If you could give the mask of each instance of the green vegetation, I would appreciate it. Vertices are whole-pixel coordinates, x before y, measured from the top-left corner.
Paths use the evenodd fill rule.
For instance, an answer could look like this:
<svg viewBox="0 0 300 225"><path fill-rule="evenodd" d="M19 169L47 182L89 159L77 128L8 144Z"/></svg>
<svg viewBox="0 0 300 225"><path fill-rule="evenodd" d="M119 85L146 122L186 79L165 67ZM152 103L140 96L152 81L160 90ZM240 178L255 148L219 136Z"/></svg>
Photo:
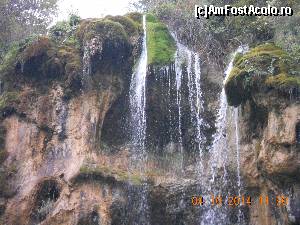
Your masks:
<svg viewBox="0 0 300 225"><path fill-rule="evenodd" d="M38 87L46 91L52 82L59 81L63 82L64 92L64 99L69 99L82 88L82 56L84 51L90 52L91 56L89 60L94 60L99 69L104 68L99 61L99 57L93 58L96 54L100 54L107 67L109 62L117 72L123 71L122 66L128 58L133 44L137 44L141 30L141 23L135 21L140 14L131 14L127 16L108 17L104 19L91 19L81 20L78 16L74 15L67 21L59 22L49 30L49 36L33 36L12 45L3 59L3 63L0 64L0 69L1 79L5 85L5 91L18 90L26 81L30 85L39 83ZM98 84L100 82L94 81Z"/></svg>
<svg viewBox="0 0 300 225"><path fill-rule="evenodd" d="M0 182L1 186L0 191L0 197L4 197L7 198L11 197L15 194L15 190L10 186L9 181L10 179L14 179L14 177L18 171L18 169L15 163L10 164L12 165L6 166L0 166Z"/></svg>
<svg viewBox="0 0 300 225"><path fill-rule="evenodd" d="M242 56L238 54L234 62L234 67L229 75L228 79L226 81L225 88L229 104L236 106L247 99L252 93L252 91L256 91L267 88L272 89L287 93L294 88L300 88L299 65L291 58L289 54L277 46L271 43L266 43L251 49L249 52Z"/></svg>
<svg viewBox="0 0 300 225"><path fill-rule="evenodd" d="M85 165L80 168L80 175L85 177L88 176L93 176L107 178L112 178L120 182L130 182L134 184L135 185L139 185L146 181L140 174L133 174L125 170L117 169L105 166L93 166Z"/></svg>
<svg viewBox="0 0 300 225"><path fill-rule="evenodd" d="M14 104L18 104L19 100L19 93L17 92L6 92L0 96L0 111L4 110L5 108L13 105Z"/></svg>
<svg viewBox="0 0 300 225"><path fill-rule="evenodd" d="M5 160L7 157L7 152L2 149L0 151L0 164L5 161Z"/></svg>
<svg viewBox="0 0 300 225"><path fill-rule="evenodd" d="M21 41L12 43L8 49L2 60L2 62L0 65L0 70L1 74L12 71L16 65L17 62L20 57L20 53L29 46L33 43L39 39L39 37L35 35L34 35L26 38Z"/></svg>
<svg viewBox="0 0 300 225"><path fill-rule="evenodd" d="M125 15L125 16L131 19L138 24L140 24L141 26L142 22L142 14L137 12L132 12Z"/></svg>
<svg viewBox="0 0 300 225"><path fill-rule="evenodd" d="M300 88L300 76L290 76L285 73L281 73L281 74L275 76L271 76L267 78L266 83L268 86L282 90L288 90L292 88Z"/></svg>
<svg viewBox="0 0 300 225"><path fill-rule="evenodd" d="M13 44L5 55L3 59L2 64L0 64L0 72L2 73L6 71L11 70L15 63L17 59L17 56L19 52L19 46L15 44L14 45Z"/></svg>
<svg viewBox="0 0 300 225"><path fill-rule="evenodd" d="M265 6L269 4L276 7L291 6L294 11L294 15L290 17L282 17L250 16L211 16L208 20L203 17L199 19L190 19L194 17L192 9L195 4L199 4L198 0L175 1L161 0L152 1L148 0L139 0L139 9L146 8L146 11L151 12L170 26L172 30L176 31L177 36L182 40L207 55L209 59L220 63L221 66L225 66L226 57L234 49L242 44L247 44L251 46L256 46L266 42L272 42L281 47L290 54L293 51L300 51L299 48L300 41L299 37L300 31L299 17L300 15L299 11L300 7L299 1L295 0L274 0L270 1L266 0L225 0L206 0L204 4L220 6L227 4L234 6L242 6L246 5Z"/></svg>
<svg viewBox="0 0 300 225"><path fill-rule="evenodd" d="M11 44L16 43L22 40L26 37L31 36L35 34L46 34L47 28L52 21L53 17L57 10L57 0L47 0L25 1L19 1L0 0L0 64L1 64L3 57L10 48Z"/></svg>
<svg viewBox="0 0 300 225"><path fill-rule="evenodd" d="M11 76L15 74L22 74L28 77L47 77L49 78L61 75L63 75L65 70L67 75L75 71L79 71L81 68L81 63L80 52L77 47L78 41L73 39L73 38L61 45L58 45L50 39L46 37L36 37L36 38L17 44L13 45L5 56L3 64L0 66L0 70L3 75Z"/></svg>
<svg viewBox="0 0 300 225"><path fill-rule="evenodd" d="M174 55L176 51L176 44L167 27L162 23L158 21L158 19L151 14L147 14L147 37L148 59L148 64L161 66L169 63L173 61L174 59Z"/></svg>
<svg viewBox="0 0 300 225"><path fill-rule="evenodd" d="M141 31L142 30L141 23L139 23L135 21L129 17L125 16L107 16L106 19L116 22L120 23L123 27L129 37L131 36L138 35L139 31Z"/></svg>
<svg viewBox="0 0 300 225"><path fill-rule="evenodd" d="M79 44L77 40L74 35L77 27L79 24L81 20L82 19L78 16L72 13L67 21L60 21L58 22L53 26L49 29L49 37L53 40L62 43L72 44L73 45L79 47Z"/></svg>
<svg viewBox="0 0 300 225"><path fill-rule="evenodd" d="M59 46L57 54L62 63L65 65L65 71L67 75L73 75L80 72L82 67L81 62L80 52L77 48L71 47L69 46L71 45L65 45L60 47Z"/></svg>
<svg viewBox="0 0 300 225"><path fill-rule="evenodd" d="M127 42L128 41L128 37L126 32L124 28L119 22L115 22L108 19L93 19L91 20L84 20L80 25L76 33L77 36L82 43L86 41L88 41L97 36L98 37L102 40L109 40L112 42L118 41L122 40Z"/></svg>

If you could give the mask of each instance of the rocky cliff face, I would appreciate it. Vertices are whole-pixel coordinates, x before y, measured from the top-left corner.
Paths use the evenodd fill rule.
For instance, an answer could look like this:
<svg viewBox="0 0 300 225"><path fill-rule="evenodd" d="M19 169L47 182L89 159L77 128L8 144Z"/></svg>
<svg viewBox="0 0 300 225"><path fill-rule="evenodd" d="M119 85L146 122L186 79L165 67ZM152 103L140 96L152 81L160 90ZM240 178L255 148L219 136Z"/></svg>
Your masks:
<svg viewBox="0 0 300 225"><path fill-rule="evenodd" d="M260 204L258 200L254 205L250 207L250 224L299 224L300 218L299 210L300 206L299 191L299 168L300 159L299 136L300 107L298 94L299 82L299 77L290 75L293 68L283 57L287 57L281 49L276 49L270 45L266 45L252 49L243 56L239 56L235 63L236 68L233 68L231 75L227 81L226 88L229 103L233 105L240 105L239 108L240 113L239 122L241 153L241 171L245 188L245 192L257 199L262 195L265 202L265 197L269 196L269 204ZM281 196L288 199L288 204L281 202ZM281 82L269 82L277 79L281 78Z"/></svg>
<svg viewBox="0 0 300 225"><path fill-rule="evenodd" d="M2 132L1 167L1 224L99 224L108 224L111 219L110 214L110 207L116 196L124 196L120 187L111 184L117 182L106 175L100 176L101 184L98 185L92 182L81 182L81 174L85 172L84 165L100 158L104 162L108 159L99 157L99 141L104 119L108 111L116 100L123 94L131 74L134 56L133 49L137 46L139 34L134 22L125 16L123 20L133 26L136 32L126 35L127 27L111 20L90 20L81 22L78 28L79 43L81 47L77 48L66 43L59 43L47 38L40 38L18 48L15 52L14 57L7 61L7 67L2 72L2 85L4 82L4 92L1 97L1 128ZM115 158L117 165L125 162L118 162L125 156ZM82 74L82 69L88 70Z"/></svg>

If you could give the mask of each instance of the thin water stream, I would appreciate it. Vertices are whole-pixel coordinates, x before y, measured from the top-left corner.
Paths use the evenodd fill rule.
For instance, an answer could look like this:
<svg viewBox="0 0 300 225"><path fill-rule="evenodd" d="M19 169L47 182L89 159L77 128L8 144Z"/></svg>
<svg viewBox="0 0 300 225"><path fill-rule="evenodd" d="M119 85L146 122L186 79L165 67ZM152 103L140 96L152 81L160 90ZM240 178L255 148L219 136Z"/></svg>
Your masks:
<svg viewBox="0 0 300 225"><path fill-rule="evenodd" d="M146 86L147 64L147 42L146 17L144 14L143 19L143 28L144 32L142 50L141 56L135 71L132 76L130 87L130 109L131 141L132 143L130 165L131 163L129 170L138 170L138 171L142 177L144 173L144 165L147 161L147 156L145 148L146 130L146 115L145 111L146 105ZM148 186L145 182L138 187L136 187L129 185L128 189L129 197L128 195L130 211L131 215L127 215L131 218L130 222L134 225L145 225L150 224L149 219Z"/></svg>

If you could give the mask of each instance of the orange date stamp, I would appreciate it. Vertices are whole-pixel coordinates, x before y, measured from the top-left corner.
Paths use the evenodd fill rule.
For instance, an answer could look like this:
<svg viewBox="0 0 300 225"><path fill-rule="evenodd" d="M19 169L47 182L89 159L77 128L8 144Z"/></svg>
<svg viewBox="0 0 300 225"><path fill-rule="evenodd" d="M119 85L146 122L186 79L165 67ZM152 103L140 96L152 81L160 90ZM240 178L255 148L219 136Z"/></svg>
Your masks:
<svg viewBox="0 0 300 225"><path fill-rule="evenodd" d="M191 202L192 206L202 206L206 205L217 206L226 206L231 207L246 206L250 206L254 204L254 203L258 203L261 205L267 205L271 204L279 207L286 206L287 206L289 202L289 198L288 197L283 195L279 195L274 197L265 196L261 195L257 198L253 198L250 196L246 196L242 195L240 196L232 195L230 196L212 195L209 197L204 197L200 195L198 196L192 196L191 198Z"/></svg>

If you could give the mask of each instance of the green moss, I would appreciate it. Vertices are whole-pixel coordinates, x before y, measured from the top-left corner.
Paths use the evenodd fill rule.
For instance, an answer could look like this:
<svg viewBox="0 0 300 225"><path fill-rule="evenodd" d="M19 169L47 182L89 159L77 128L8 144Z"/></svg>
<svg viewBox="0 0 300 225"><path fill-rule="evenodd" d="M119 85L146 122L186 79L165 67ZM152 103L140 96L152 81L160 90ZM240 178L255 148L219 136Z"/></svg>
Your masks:
<svg viewBox="0 0 300 225"><path fill-rule="evenodd" d="M79 39L83 42L90 40L96 36L102 39L103 40L109 40L113 42L119 40L123 40L127 41L128 37L124 28L119 22L115 22L108 19L93 19L89 20L85 20L81 22L76 34Z"/></svg>
<svg viewBox="0 0 300 225"><path fill-rule="evenodd" d="M16 62L17 58L17 56L20 50L19 49L19 45L15 44L11 46L9 50L4 57L2 64L0 64L0 72L3 73L12 70Z"/></svg>
<svg viewBox="0 0 300 225"><path fill-rule="evenodd" d="M61 61L61 62L65 64L65 71L67 75L69 75L80 72L82 67L81 63L80 52L77 48L71 47L69 46L71 45L65 45L60 47L59 46L57 55Z"/></svg>
<svg viewBox="0 0 300 225"><path fill-rule="evenodd" d="M247 99L251 95L253 91L257 91L268 88L280 90L282 92L289 92L293 88L300 88L299 75L292 75L294 70L297 70L297 66L289 54L280 48L271 43L266 43L250 50L249 52L242 56L238 55L234 62L234 66L225 83L225 88L227 96L228 102L231 105L237 106Z"/></svg>
<svg viewBox="0 0 300 225"><path fill-rule="evenodd" d="M39 37L38 40L34 41L23 50L18 57L18 62L16 68L16 73L30 79L30 80L43 81L46 83L48 82L46 81L58 78L64 75L64 69L62 64L60 60L57 56L57 46L52 40L47 37Z"/></svg>
<svg viewBox="0 0 300 225"><path fill-rule="evenodd" d="M0 182L1 186L0 191L0 198L2 197L9 198L15 195L15 190L11 188L9 180L13 180L18 171L18 169L15 163L13 163L7 166L0 166Z"/></svg>
<svg viewBox="0 0 300 225"><path fill-rule="evenodd" d="M1 111L8 107L13 105L14 104L18 104L19 102L19 93L17 92L7 92L3 94L2 94L0 98L0 111Z"/></svg>
<svg viewBox="0 0 300 225"><path fill-rule="evenodd" d="M174 55L176 51L176 44L168 29L164 24L160 22L155 18L153 18L153 15L147 15L147 37L148 59L148 64L156 65L160 66L165 65L171 62L173 62L174 58Z"/></svg>
<svg viewBox="0 0 300 225"><path fill-rule="evenodd" d="M154 23L159 23L160 22L158 18L154 15L150 13L149 12L146 16L146 18L147 22Z"/></svg>
<svg viewBox="0 0 300 225"><path fill-rule="evenodd" d="M298 76L289 76L289 75L285 73L281 73L281 74L274 76L269 76L266 80L266 84L271 87L273 88L277 88L283 90L289 89L292 88L296 88L300 87L300 77Z"/></svg>
<svg viewBox="0 0 300 225"><path fill-rule="evenodd" d="M12 43L9 49L5 55L1 64L0 65L0 70L1 74L3 74L12 73L12 72L15 68L16 64L19 59L20 53L29 46L33 43L39 39L39 37L34 35L32 36L30 36L25 39L18 42Z"/></svg>
<svg viewBox="0 0 300 225"><path fill-rule="evenodd" d="M144 178L139 174L134 174L124 170L109 167L105 166L94 166L92 167L88 165L85 165L80 168L80 175L87 176L97 176L105 178L112 178L112 177L118 181L123 182L130 182L136 185L140 185L141 183L145 182L145 178Z"/></svg>
<svg viewBox="0 0 300 225"><path fill-rule="evenodd" d="M2 149L0 151L0 164L4 162L8 155L7 152Z"/></svg>
<svg viewBox="0 0 300 225"><path fill-rule="evenodd" d="M125 15L125 16L131 19L137 23L140 24L142 24L142 14L137 12L132 12Z"/></svg>
<svg viewBox="0 0 300 225"><path fill-rule="evenodd" d="M283 60L287 58L288 56L288 54L280 48L275 45L272 43L267 43L258 46L252 49L247 53L243 56L239 58L240 59L235 62L236 66L238 66L242 64L244 62L250 59L256 58L261 56L266 57L277 58Z"/></svg>
<svg viewBox="0 0 300 225"><path fill-rule="evenodd" d="M50 53L51 55L52 46L53 46L51 41L49 38L45 37L39 37L38 40L29 45L22 53L22 61L27 61L33 57L38 57L43 55L44 54Z"/></svg>
<svg viewBox="0 0 300 225"><path fill-rule="evenodd" d="M139 31L141 30L141 26L140 23L135 22L135 21L128 17L122 16L107 16L106 19L116 22L120 23L122 25L128 36L133 36L138 34L138 30Z"/></svg>

